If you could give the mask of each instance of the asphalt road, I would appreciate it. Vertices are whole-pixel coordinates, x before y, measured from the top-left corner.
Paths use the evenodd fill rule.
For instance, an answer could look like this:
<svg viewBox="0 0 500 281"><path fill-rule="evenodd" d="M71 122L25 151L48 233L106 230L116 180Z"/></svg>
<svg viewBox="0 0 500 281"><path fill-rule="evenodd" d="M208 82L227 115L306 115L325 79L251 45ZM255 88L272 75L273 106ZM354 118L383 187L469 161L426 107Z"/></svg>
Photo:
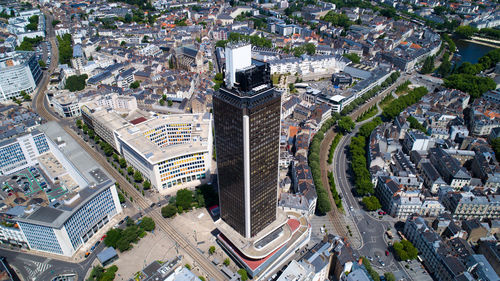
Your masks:
<svg viewBox="0 0 500 281"><path fill-rule="evenodd" d="M378 268L385 272L390 271L394 273L398 279L411 279L406 273L402 267L395 259L391 252L387 257L384 252L389 249L383 233L389 228L394 229L392 218L386 217L382 220L375 219L362 209L357 198L353 196L354 184L354 180L353 175L350 170L348 155L348 148L351 138L356 135L360 126L371 120L367 120L356 124L355 129L349 134L343 137L335 150L333 163L330 168L334 173L336 185L346 205L345 207L346 215L352 217L362 237L362 245L358 252L360 256L369 256L373 258L373 266ZM387 95L400 84L409 79L412 83L425 86L429 91L433 91L442 80L436 78L419 75L411 75L403 74L394 84L379 95L381 97ZM377 98L351 115L353 119L370 107L381 99ZM385 266L381 265L380 261L384 262Z"/></svg>

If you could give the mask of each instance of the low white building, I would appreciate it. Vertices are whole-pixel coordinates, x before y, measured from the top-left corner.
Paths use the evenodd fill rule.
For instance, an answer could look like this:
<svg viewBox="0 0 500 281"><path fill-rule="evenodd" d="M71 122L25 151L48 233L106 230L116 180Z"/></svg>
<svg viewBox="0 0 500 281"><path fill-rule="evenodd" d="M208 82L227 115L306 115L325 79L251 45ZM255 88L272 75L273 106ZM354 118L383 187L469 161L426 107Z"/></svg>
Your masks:
<svg viewBox="0 0 500 281"><path fill-rule="evenodd" d="M270 69L271 74L297 74L302 76L310 74L330 74L337 73L343 70L350 61L339 55L324 55L312 56L304 55L299 58L289 58L269 61Z"/></svg>

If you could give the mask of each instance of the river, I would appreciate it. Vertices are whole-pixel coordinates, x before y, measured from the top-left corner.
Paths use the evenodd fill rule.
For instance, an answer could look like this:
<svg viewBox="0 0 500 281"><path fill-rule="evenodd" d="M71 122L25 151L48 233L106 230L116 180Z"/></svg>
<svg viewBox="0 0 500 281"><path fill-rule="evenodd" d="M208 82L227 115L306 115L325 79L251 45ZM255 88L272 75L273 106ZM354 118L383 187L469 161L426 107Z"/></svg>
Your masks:
<svg viewBox="0 0 500 281"><path fill-rule="evenodd" d="M458 65L462 64L464 62L477 63L479 58L483 56L490 51L494 49L494 48L487 46L479 44L468 42L461 40L454 40L456 44L457 50L458 48L458 53L461 57L461 59L458 63Z"/></svg>

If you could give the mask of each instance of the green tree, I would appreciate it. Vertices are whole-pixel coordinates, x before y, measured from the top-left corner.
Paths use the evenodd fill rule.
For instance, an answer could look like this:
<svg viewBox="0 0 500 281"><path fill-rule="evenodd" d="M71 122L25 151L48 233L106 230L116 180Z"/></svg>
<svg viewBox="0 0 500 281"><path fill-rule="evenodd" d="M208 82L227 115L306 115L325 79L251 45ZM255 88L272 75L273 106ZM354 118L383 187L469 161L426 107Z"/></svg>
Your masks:
<svg viewBox="0 0 500 281"><path fill-rule="evenodd" d="M127 171L128 175L133 175L134 174L134 170L133 167L129 166L128 168L127 166Z"/></svg>
<svg viewBox="0 0 500 281"><path fill-rule="evenodd" d="M161 208L161 213L164 218L169 218L173 216L177 213L177 209L173 204L169 204Z"/></svg>
<svg viewBox="0 0 500 281"><path fill-rule="evenodd" d="M435 57L433 56L428 56L425 60L423 65L421 69L421 73L427 74L432 72L434 68L434 61Z"/></svg>
<svg viewBox="0 0 500 281"><path fill-rule="evenodd" d="M491 141L491 145L495 154L497 161L500 161L500 137L496 138Z"/></svg>
<svg viewBox="0 0 500 281"><path fill-rule="evenodd" d="M89 281L99 281L102 277L104 274L104 269L102 266L98 265L93 267L89 277L88 280Z"/></svg>
<svg viewBox="0 0 500 281"><path fill-rule="evenodd" d="M79 118L77 121L76 119L76 124L79 129L83 128L82 127L82 122Z"/></svg>
<svg viewBox="0 0 500 281"><path fill-rule="evenodd" d="M365 196L367 197L363 197L362 202L365 207L368 211L374 211L381 208L382 207L378 199L374 196Z"/></svg>
<svg viewBox="0 0 500 281"><path fill-rule="evenodd" d="M393 244L393 248L395 252L398 259L403 261L408 260L416 259L418 254L418 251L409 240L403 240L400 242L396 242Z"/></svg>
<svg viewBox="0 0 500 281"><path fill-rule="evenodd" d="M122 204L126 202L125 197L120 191L118 194L118 195L120 203L121 204Z"/></svg>
<svg viewBox="0 0 500 281"><path fill-rule="evenodd" d="M386 272L385 274L384 272L384 276L386 280L387 281L396 281L396 279L393 273L391 272Z"/></svg>
<svg viewBox="0 0 500 281"><path fill-rule="evenodd" d="M142 174L139 171L135 171L134 176L133 176L135 181L138 182L142 182L143 180Z"/></svg>
<svg viewBox="0 0 500 281"><path fill-rule="evenodd" d="M116 247L116 245L118 241L121 238L122 234L122 229L117 228L113 228L106 233L106 236L104 240L105 245L109 247Z"/></svg>
<svg viewBox="0 0 500 281"><path fill-rule="evenodd" d="M240 276L241 281L247 281L248 279L248 275L246 270L242 268L237 271L237 272L241 277Z"/></svg>
<svg viewBox="0 0 500 281"><path fill-rule="evenodd" d="M131 83L129 87L132 89L136 89L139 88L140 84L140 83L139 81L135 81Z"/></svg>
<svg viewBox="0 0 500 281"><path fill-rule="evenodd" d="M349 28L352 23L349 19L347 15L343 14L336 13L334 10L330 11L322 18L321 19L325 21L329 22L335 26L340 26L345 28L345 29Z"/></svg>
<svg viewBox="0 0 500 281"><path fill-rule="evenodd" d="M359 56L355 53L350 53L342 55L347 58L352 61L352 62L356 64L360 63L360 59L361 60Z"/></svg>
<svg viewBox="0 0 500 281"><path fill-rule="evenodd" d="M65 88L66 89L70 90L71 92L83 90L85 87L88 76L87 74L84 74L80 75L74 75L70 76L66 79Z"/></svg>
<svg viewBox="0 0 500 281"><path fill-rule="evenodd" d="M122 47L126 45L126 42L125 41L121 41L120 46L122 46Z"/></svg>
<svg viewBox="0 0 500 281"><path fill-rule="evenodd" d="M147 179L143 184L143 189L145 190L149 190L151 188L151 184Z"/></svg>
<svg viewBox="0 0 500 281"><path fill-rule="evenodd" d="M353 128L354 130L355 124L349 116L343 116L338 122L339 129L344 133L352 131Z"/></svg>
<svg viewBox="0 0 500 281"><path fill-rule="evenodd" d="M477 28L467 25L463 26L461 26L457 27L455 31L455 35L460 38L468 39L472 37L477 30Z"/></svg>
<svg viewBox="0 0 500 281"><path fill-rule="evenodd" d="M43 60L39 60L38 62L40 67L43 68L47 67L46 66L46 64Z"/></svg>
<svg viewBox="0 0 500 281"><path fill-rule="evenodd" d="M331 211L331 204L329 200L325 190L323 188L319 194L318 192L317 205L317 210L318 214L323 215Z"/></svg>
<svg viewBox="0 0 500 281"><path fill-rule="evenodd" d="M127 164L125 159L124 158L120 158L119 160L119 164L121 168L123 168L127 167Z"/></svg>
<svg viewBox="0 0 500 281"><path fill-rule="evenodd" d="M458 89L467 93L470 94L473 99L480 97L484 93L488 91L496 88L496 83L489 77L480 77L469 74L452 74L444 79L444 86L448 88Z"/></svg>
<svg viewBox="0 0 500 281"><path fill-rule="evenodd" d="M192 207L191 206L193 199L193 193L191 190L185 189L180 189L176 194L176 203L177 207L181 207L184 210L188 210Z"/></svg>
<svg viewBox="0 0 500 281"><path fill-rule="evenodd" d="M28 19L30 24L26 25L26 29L30 30L31 31L37 31L38 29L39 16L37 15L33 15Z"/></svg>
<svg viewBox="0 0 500 281"><path fill-rule="evenodd" d="M216 250L215 246L210 246L209 249L209 254L212 255L214 254Z"/></svg>
<svg viewBox="0 0 500 281"><path fill-rule="evenodd" d="M312 43L306 43L304 46L305 50L308 55L314 55L316 51L316 46Z"/></svg>
<svg viewBox="0 0 500 281"><path fill-rule="evenodd" d="M69 34L65 34L61 37L62 36L57 36L59 53L59 62L62 64L69 64L73 54L72 42L71 35Z"/></svg>
<svg viewBox="0 0 500 281"><path fill-rule="evenodd" d="M223 263L225 266L229 266L230 262L229 258L225 258L223 262Z"/></svg>
<svg viewBox="0 0 500 281"><path fill-rule="evenodd" d="M168 99L170 100L167 100L167 104L170 108L173 104L172 100Z"/></svg>
<svg viewBox="0 0 500 281"><path fill-rule="evenodd" d="M61 22L58 20L52 20L51 25L52 23L53 28L54 27Z"/></svg>
<svg viewBox="0 0 500 281"><path fill-rule="evenodd" d="M151 231L155 229L155 224L154 220L150 217L143 217L139 225L139 227L145 230L146 231Z"/></svg>

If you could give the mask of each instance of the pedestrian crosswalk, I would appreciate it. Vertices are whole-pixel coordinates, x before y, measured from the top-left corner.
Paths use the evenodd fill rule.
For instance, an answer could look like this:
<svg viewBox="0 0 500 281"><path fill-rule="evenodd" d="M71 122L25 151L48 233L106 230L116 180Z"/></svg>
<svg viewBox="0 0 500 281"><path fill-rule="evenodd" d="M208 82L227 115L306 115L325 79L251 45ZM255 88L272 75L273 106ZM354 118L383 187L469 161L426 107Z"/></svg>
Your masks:
<svg viewBox="0 0 500 281"><path fill-rule="evenodd" d="M49 264L50 259L48 259L43 262L34 261L30 261L30 262L34 267L34 268L30 266L26 266L26 270L28 273L28 280L32 280L33 281L37 280L37 276L49 269L49 268L53 266Z"/></svg>

